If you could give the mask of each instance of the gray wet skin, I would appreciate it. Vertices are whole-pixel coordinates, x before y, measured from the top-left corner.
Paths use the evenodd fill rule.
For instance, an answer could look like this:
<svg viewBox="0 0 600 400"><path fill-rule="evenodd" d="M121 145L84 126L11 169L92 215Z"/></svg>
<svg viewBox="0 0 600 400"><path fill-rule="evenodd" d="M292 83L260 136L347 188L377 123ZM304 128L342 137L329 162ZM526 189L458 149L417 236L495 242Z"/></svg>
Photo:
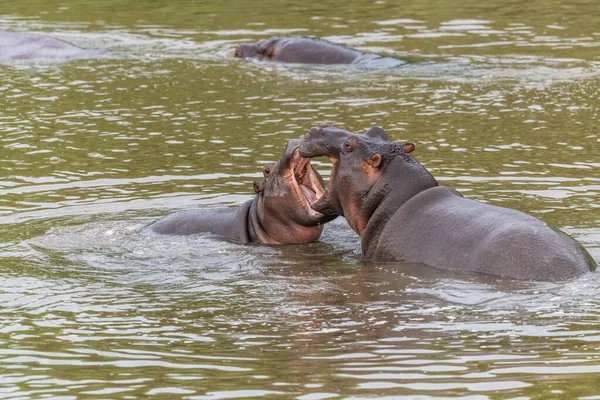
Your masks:
<svg viewBox="0 0 600 400"><path fill-rule="evenodd" d="M323 197L311 205L313 209L326 214L345 216L352 229L360 235L363 253L370 260L380 262L418 262L440 268L472 271L521 279L551 281L567 280L596 269L596 263L584 248L570 236L523 212L490 205L465 198L455 190L438 184L432 175L409 154L415 147L409 143L401 145L389 141L382 128L373 127L362 136L328 126L312 128L304 137L299 151L302 157L328 156L333 162L330 184Z"/></svg>
<svg viewBox="0 0 600 400"><path fill-rule="evenodd" d="M45 35L17 32L11 32L0 30L0 61L5 60L32 60L55 61L64 61L81 58L99 56L98 52L83 49L64 41Z"/></svg>
<svg viewBox="0 0 600 400"><path fill-rule="evenodd" d="M392 68L406 64L406 62L398 59L385 57L375 54L363 53L358 50L343 46L320 39L298 36L291 37L273 37L256 44L244 44L237 47L234 56L238 58L253 58L260 60L288 63L309 64L353 64L365 68Z"/></svg>
<svg viewBox="0 0 600 400"><path fill-rule="evenodd" d="M334 219L337 215L325 215L311 209L310 204L324 194L322 178L310 165L310 159L299 157L298 148L301 140L290 140L279 162L265 165L263 170L264 182L255 185L256 197L239 207L194 209L175 213L162 218L146 227L143 231L174 235L189 235L209 232L243 244L254 242L266 244L283 244L312 242L319 238L323 229L323 224Z"/></svg>

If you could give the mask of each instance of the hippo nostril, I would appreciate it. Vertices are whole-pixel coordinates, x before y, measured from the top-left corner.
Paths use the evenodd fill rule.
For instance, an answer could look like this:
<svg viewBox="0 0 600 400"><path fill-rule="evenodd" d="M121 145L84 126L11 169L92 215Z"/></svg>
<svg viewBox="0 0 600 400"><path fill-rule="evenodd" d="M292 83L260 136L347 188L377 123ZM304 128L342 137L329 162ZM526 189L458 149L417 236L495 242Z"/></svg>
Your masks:
<svg viewBox="0 0 600 400"><path fill-rule="evenodd" d="M323 130L321 126L317 127L314 127L310 128L306 135L304 135L304 138L308 138L318 136L323 136L324 134Z"/></svg>

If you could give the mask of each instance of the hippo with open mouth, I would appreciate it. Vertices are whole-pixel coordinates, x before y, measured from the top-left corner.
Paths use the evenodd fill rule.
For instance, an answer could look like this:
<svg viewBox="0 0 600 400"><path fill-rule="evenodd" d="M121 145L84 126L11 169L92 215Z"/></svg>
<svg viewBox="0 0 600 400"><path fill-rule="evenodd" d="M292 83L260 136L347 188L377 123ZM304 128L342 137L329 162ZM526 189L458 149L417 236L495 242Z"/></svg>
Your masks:
<svg viewBox="0 0 600 400"><path fill-rule="evenodd" d="M369 53L363 53L358 50L339 45L325 40L299 36L291 37L273 37L256 44L242 44L236 48L234 56L238 58L248 58L285 63L312 64L350 64L364 68L382 69L398 67L406 64L406 61Z"/></svg>
<svg viewBox="0 0 600 400"><path fill-rule="evenodd" d="M5 60L32 60L55 61L64 61L82 58L100 56L98 52L83 49L62 40L46 35L18 32L11 32L0 30L0 61Z"/></svg>
<svg viewBox="0 0 600 400"><path fill-rule="evenodd" d="M313 209L309 206L324 194L323 181L317 171L311 166L310 159L299 156L300 140L290 140L279 162L265 165L263 171L264 181L254 185L257 196L238 207L194 209L175 213L162 218L147 226L144 230L168 235L189 235L208 232L245 244L252 242L267 244L307 243L319 239L323 229L323 224L334 219L337 215L325 215Z"/></svg>
<svg viewBox="0 0 600 400"><path fill-rule="evenodd" d="M582 245L568 235L525 213L468 199L449 187L439 185L432 175L410 155L415 146L409 143L402 145L391 142L381 128L375 127L362 134L355 134L326 125L308 130L300 146L300 157L327 156L334 162L329 185L322 197L312 204L313 209L324 214L345 216L350 227L360 235L363 254L370 260L381 262L417 262L444 269L472 271L528 280L556 281L570 279L596 269L596 263Z"/></svg>

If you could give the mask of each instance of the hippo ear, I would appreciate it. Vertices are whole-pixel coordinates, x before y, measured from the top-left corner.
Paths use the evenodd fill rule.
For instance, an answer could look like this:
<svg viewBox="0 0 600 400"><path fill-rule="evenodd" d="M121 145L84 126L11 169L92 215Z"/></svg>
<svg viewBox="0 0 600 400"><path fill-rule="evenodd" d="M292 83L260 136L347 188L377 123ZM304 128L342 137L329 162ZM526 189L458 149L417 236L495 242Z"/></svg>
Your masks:
<svg viewBox="0 0 600 400"><path fill-rule="evenodd" d="M407 142L402 145L402 150L406 153L410 153L415 150L415 145L412 143Z"/></svg>
<svg viewBox="0 0 600 400"><path fill-rule="evenodd" d="M390 141L384 131L381 127L371 127L365 134L365 136L367 136L371 138L378 139L385 141Z"/></svg>
<svg viewBox="0 0 600 400"><path fill-rule="evenodd" d="M374 154L367 159L367 163L372 167L375 168L379 168L381 165L382 160L382 156L379 154Z"/></svg>

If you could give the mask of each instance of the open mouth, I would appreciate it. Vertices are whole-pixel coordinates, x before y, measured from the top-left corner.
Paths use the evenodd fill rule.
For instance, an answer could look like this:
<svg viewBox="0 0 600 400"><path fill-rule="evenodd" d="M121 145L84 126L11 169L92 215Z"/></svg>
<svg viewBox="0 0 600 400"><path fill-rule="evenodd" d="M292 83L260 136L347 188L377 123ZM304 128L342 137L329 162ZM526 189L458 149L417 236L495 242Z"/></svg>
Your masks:
<svg viewBox="0 0 600 400"><path fill-rule="evenodd" d="M311 167L310 159L299 156L299 150L297 147L293 152L290 162L290 167L294 174L294 178L308 206L309 206L320 198L324 193L323 185Z"/></svg>

